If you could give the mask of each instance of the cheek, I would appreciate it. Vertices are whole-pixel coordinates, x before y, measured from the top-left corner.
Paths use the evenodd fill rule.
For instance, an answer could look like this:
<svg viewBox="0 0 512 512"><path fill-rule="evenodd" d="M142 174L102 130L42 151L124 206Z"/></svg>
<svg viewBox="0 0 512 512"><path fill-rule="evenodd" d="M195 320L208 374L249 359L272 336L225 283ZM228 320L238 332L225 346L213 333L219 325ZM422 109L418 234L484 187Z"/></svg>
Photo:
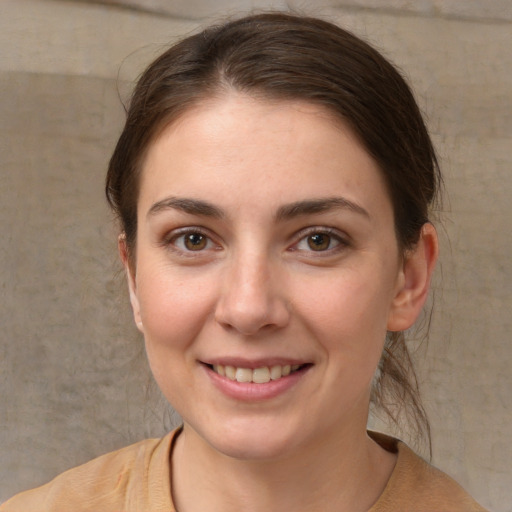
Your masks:
<svg viewBox="0 0 512 512"><path fill-rule="evenodd" d="M144 333L149 356L153 351L165 351L182 350L191 343L204 324L212 315L212 304L214 303L215 287L214 283L202 276L181 275L171 269L140 272L138 276L138 294L141 319L144 326Z"/></svg>
<svg viewBox="0 0 512 512"><path fill-rule="evenodd" d="M385 338L387 322L391 300L391 285L385 286L379 282L379 275L363 275L356 272L340 275L335 278L331 276L322 282L310 283L315 286L316 293L311 294L311 289L305 281L301 286L301 290L296 291L295 296L301 298L297 305L297 309L302 311L302 317L309 330L313 332L330 357L339 356L345 361L351 361L364 366L367 362L371 366L379 360Z"/></svg>
<svg viewBox="0 0 512 512"><path fill-rule="evenodd" d="M203 278L199 280L189 275L185 278L177 273L166 270L158 272L140 272L138 276L138 294L147 358L155 379L166 398L180 412L186 410L186 404L182 403L182 397L188 396L186 390L193 386L190 377L197 363L194 351L194 342L199 336L201 331L212 316L213 290L212 283Z"/></svg>

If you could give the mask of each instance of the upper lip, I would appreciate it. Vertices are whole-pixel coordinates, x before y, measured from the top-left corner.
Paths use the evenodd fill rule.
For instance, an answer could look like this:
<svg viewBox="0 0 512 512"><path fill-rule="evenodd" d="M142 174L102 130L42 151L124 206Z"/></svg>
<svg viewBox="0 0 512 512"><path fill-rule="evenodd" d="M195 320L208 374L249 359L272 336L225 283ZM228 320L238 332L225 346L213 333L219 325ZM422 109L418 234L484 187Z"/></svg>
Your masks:
<svg viewBox="0 0 512 512"><path fill-rule="evenodd" d="M204 359L199 362L208 365L214 365L231 366L239 368L255 369L259 368L276 366L295 365L302 365L310 363L310 361L295 358L285 357L270 357L251 359L230 356L228 357L219 357Z"/></svg>

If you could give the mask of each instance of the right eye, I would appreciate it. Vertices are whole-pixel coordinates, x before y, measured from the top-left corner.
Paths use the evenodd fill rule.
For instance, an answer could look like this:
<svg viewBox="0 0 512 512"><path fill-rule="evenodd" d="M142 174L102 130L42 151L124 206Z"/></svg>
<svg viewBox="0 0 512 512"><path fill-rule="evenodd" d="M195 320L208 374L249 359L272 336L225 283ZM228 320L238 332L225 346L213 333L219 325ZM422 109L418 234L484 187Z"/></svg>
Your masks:
<svg viewBox="0 0 512 512"><path fill-rule="evenodd" d="M185 252L198 252L216 248L216 244L205 234L200 231L195 230L191 230L177 235L172 238L169 243L179 250Z"/></svg>
<svg viewBox="0 0 512 512"><path fill-rule="evenodd" d="M207 248L209 242L211 242L206 236L200 233L187 233L189 234L182 235L175 240L175 244L183 250L196 251L200 251Z"/></svg>

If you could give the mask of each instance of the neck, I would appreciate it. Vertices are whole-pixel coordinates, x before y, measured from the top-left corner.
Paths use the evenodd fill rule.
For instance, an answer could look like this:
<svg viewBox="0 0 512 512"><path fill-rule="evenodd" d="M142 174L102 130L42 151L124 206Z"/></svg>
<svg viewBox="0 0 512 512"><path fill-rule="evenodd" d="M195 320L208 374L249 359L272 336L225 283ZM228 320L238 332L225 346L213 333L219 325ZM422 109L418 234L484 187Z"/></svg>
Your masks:
<svg viewBox="0 0 512 512"><path fill-rule="evenodd" d="M394 467L396 456L384 450L368 437L364 428L353 432L336 432L335 436L321 435L306 447L298 447L290 453L272 459L254 460L235 459L218 452L208 444L192 429L186 425L176 443L172 458L172 480L173 498L178 512L212 511L227 512L243 510L249 512L259 512L271 510L293 510L304 512L321 510L327 512L334 511L367 512L382 493Z"/></svg>

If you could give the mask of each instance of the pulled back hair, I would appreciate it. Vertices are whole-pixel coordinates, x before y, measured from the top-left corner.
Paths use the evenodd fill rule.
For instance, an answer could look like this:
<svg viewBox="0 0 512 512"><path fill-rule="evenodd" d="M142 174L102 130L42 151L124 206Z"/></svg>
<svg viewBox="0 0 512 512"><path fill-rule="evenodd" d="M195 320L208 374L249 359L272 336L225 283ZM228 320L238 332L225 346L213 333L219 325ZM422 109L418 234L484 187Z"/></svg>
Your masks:
<svg viewBox="0 0 512 512"><path fill-rule="evenodd" d="M440 182L440 174L434 149L420 112L410 89L398 71L376 50L353 34L323 20L277 12L250 16L211 27L174 45L154 61L141 76L133 92L125 125L109 164L106 185L107 199L119 219L131 258L136 253L137 210L140 176L147 148L162 129L200 102L230 91L270 100L302 100L324 107L351 128L378 165L384 177L393 206L396 238L403 255L418 242L422 226L429 220L429 210L436 198ZM371 395L372 405L385 412L398 426L402 411L416 432L430 439L428 420L420 399L417 380L403 333L389 332Z"/></svg>

